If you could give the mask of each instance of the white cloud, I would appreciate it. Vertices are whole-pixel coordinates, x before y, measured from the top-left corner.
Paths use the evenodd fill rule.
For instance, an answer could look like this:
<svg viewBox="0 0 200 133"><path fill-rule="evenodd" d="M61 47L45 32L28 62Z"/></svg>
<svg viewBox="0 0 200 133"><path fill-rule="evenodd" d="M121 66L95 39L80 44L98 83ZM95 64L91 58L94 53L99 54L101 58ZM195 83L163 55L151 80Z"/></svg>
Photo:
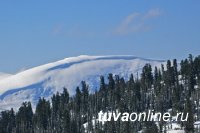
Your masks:
<svg viewBox="0 0 200 133"><path fill-rule="evenodd" d="M58 24L53 27L52 34L57 35L62 33L64 28L63 24L59 23L61 24Z"/></svg>
<svg viewBox="0 0 200 133"><path fill-rule="evenodd" d="M91 37L95 35L97 33L95 32L91 31L87 29L86 31L83 27L79 26L81 25L67 26L67 25L63 23L61 24L60 22L59 24L55 25L52 30L52 32L51 30L52 35L58 35L68 37Z"/></svg>
<svg viewBox="0 0 200 133"><path fill-rule="evenodd" d="M129 15L123 20L122 21L116 28L113 32L113 34L121 35L125 35L131 33L137 32L146 31L150 29L150 26L147 24L148 20L155 18L161 15L161 13L159 9L152 9L143 14L141 13L135 12Z"/></svg>
<svg viewBox="0 0 200 133"><path fill-rule="evenodd" d="M29 68L23 67L19 70L18 70L16 74L24 71L28 69Z"/></svg>
<svg viewBox="0 0 200 133"><path fill-rule="evenodd" d="M144 19L149 19L157 17L161 15L161 11L157 8L158 9L152 9L147 12L144 16Z"/></svg>

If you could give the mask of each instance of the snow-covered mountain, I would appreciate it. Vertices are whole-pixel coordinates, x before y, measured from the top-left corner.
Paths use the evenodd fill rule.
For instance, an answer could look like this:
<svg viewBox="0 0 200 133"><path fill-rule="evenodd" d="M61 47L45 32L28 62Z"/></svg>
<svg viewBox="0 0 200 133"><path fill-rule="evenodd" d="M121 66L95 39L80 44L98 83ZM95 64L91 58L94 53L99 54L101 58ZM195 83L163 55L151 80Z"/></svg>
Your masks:
<svg viewBox="0 0 200 133"><path fill-rule="evenodd" d="M99 81L99 77L102 75L106 76L110 73L116 74L128 78L132 72L135 76L138 72L139 74L146 63L150 63L153 69L156 66L160 67L161 64L165 63L165 61L159 60L155 60L140 58L132 56L89 56L83 55L81 56L68 58L55 62L40 66L18 73L14 75L10 75L5 78L0 78L0 110L3 110L12 108L16 109L20 106L22 102L27 101L31 101L34 107L37 102L39 97L49 98L58 91L61 92L63 89L63 87L66 87L71 95L73 95L77 86L80 85L81 81L85 80L90 87L90 91L93 91L94 89L98 89Z"/></svg>
<svg viewBox="0 0 200 133"><path fill-rule="evenodd" d="M4 79L12 75L10 74L0 72L0 80Z"/></svg>

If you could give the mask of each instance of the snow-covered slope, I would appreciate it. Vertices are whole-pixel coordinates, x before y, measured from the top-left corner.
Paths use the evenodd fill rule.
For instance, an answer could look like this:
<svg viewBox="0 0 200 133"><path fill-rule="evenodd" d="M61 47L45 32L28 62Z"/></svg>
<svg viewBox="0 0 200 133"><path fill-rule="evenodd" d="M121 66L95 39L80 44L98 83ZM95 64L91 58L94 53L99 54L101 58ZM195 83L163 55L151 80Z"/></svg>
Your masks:
<svg viewBox="0 0 200 133"><path fill-rule="evenodd" d="M0 80L4 79L12 75L10 74L0 72Z"/></svg>
<svg viewBox="0 0 200 133"><path fill-rule="evenodd" d="M124 77L128 78L132 72L133 74L140 73L142 68L146 63L150 63L154 69L155 65L156 66L160 67L161 64L165 62L165 61L145 59L132 56L89 56L83 55L81 56L68 58L55 62L44 65L27 70L8 77L0 80L0 110L9 109L12 107L16 109L20 106L23 101L30 101L33 103L33 107L37 102L39 97L51 98L52 94L58 91L62 91L65 86L71 95L73 95L77 86L80 85L81 81L86 81L89 85L91 90L98 89L99 77L101 75L107 76L109 72L110 73L117 74Z"/></svg>

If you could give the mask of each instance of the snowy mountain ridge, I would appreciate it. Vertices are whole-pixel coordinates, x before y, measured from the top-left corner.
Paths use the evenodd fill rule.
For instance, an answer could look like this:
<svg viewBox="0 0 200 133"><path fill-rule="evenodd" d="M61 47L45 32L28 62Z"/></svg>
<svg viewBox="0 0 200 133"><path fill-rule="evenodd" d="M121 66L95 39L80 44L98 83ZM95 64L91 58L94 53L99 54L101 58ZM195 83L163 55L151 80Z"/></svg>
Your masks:
<svg viewBox="0 0 200 133"><path fill-rule="evenodd" d="M5 73L0 72L0 80L7 78L7 77L11 76L11 74Z"/></svg>
<svg viewBox="0 0 200 133"><path fill-rule="evenodd" d="M150 63L154 69L155 65L159 67L166 62L163 60L154 60L142 58L137 57L129 55L117 56L94 56L80 55L82 56L66 58L62 60L56 62L50 63L30 69L21 72L14 75L10 75L5 78L0 79L0 110L10 109L12 106L15 110L20 106L22 102L27 101L31 101L34 107L40 97L50 98L54 93L63 91L63 87L66 87L71 95L73 95L77 86L80 85L81 81L85 81L89 84L91 91L98 89L99 79L100 75L106 76L110 73L122 76L128 78L131 73L135 75L138 73L140 73L145 64Z"/></svg>

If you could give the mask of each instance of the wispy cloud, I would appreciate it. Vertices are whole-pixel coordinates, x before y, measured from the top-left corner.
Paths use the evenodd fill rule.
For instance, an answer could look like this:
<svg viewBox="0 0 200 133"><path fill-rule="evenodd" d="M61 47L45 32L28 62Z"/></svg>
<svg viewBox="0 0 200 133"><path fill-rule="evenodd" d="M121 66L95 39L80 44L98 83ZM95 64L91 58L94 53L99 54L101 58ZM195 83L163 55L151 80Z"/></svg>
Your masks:
<svg viewBox="0 0 200 133"><path fill-rule="evenodd" d="M62 33L64 28L63 24L59 23L60 24L57 24L53 27L52 34L57 35Z"/></svg>
<svg viewBox="0 0 200 133"><path fill-rule="evenodd" d="M147 12L144 16L143 18L146 19L151 19L157 17L161 15L161 13L160 9L156 8L157 9L152 9Z"/></svg>
<svg viewBox="0 0 200 133"><path fill-rule="evenodd" d="M91 37L96 34L95 32L88 30L84 30L84 28L80 28L82 27L78 25L70 26L72 27L65 25L67 24L60 23L58 24L56 24L53 28L51 32L52 35L56 35L70 37Z"/></svg>
<svg viewBox="0 0 200 133"><path fill-rule="evenodd" d="M75 37L91 37L95 35L97 33L95 32L94 32L88 29L89 30L86 30L80 27L81 26L76 26L74 27L69 28L71 29L66 30L65 34L66 36Z"/></svg>
<svg viewBox="0 0 200 133"><path fill-rule="evenodd" d="M131 33L137 32L146 31L150 29L150 26L148 25L148 21L151 19L159 17L161 15L161 11L158 9L152 9L148 11L147 12L142 14L143 13L135 12L133 13L124 18L120 24L114 29L113 34L121 35L125 35Z"/></svg>

